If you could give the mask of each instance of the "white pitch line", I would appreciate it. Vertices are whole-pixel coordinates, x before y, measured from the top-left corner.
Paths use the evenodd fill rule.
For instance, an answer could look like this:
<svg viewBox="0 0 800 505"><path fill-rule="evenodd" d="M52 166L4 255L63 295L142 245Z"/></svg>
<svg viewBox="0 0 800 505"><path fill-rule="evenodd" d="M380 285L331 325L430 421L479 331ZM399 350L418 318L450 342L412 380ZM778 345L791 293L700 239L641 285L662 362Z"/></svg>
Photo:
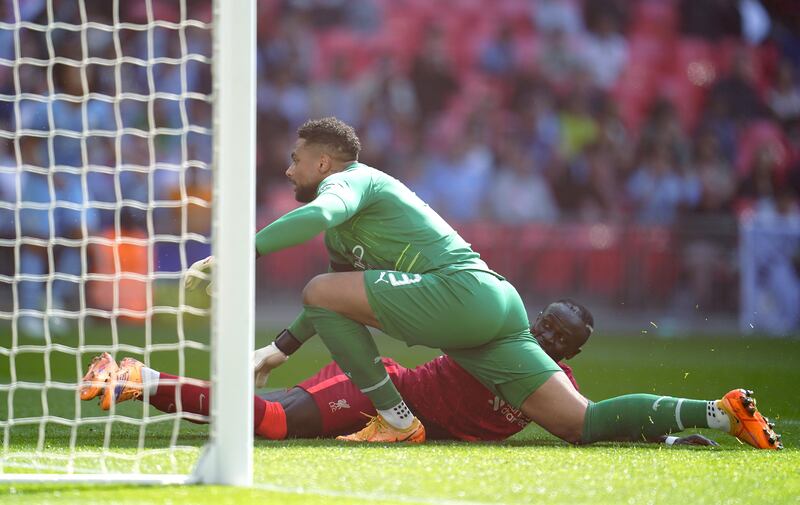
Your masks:
<svg viewBox="0 0 800 505"><path fill-rule="evenodd" d="M402 495L394 495L375 492L343 491L321 489L300 487L293 487L270 484L259 483L253 485L253 488L263 490L290 494L305 495L314 495L328 497L359 499L370 501L385 501L418 504L443 505L509 505L504 502L491 502L445 499L447 498L418 497Z"/></svg>

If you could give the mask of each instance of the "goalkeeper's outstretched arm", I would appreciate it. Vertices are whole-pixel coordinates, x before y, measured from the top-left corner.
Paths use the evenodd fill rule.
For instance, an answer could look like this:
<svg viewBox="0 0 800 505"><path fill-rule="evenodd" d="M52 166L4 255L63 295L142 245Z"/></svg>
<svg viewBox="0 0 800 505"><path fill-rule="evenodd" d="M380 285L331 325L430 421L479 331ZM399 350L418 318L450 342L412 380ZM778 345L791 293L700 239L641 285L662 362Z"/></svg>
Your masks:
<svg viewBox="0 0 800 505"><path fill-rule="evenodd" d="M289 212L261 230L256 235L256 253L260 256L306 242L328 229L342 223L350 217L346 207L341 198L335 195L322 193L312 202L304 206Z"/></svg>
<svg viewBox="0 0 800 505"><path fill-rule="evenodd" d="M342 223L349 217L347 209L341 198L332 194L322 194L309 204L289 212L261 230L256 235L256 257L281 250L308 241L327 229ZM187 289L194 289L199 286L202 280L210 280L209 274L215 263L214 256L209 256L192 264L186 273L184 282ZM210 283L206 290L210 294L211 287Z"/></svg>

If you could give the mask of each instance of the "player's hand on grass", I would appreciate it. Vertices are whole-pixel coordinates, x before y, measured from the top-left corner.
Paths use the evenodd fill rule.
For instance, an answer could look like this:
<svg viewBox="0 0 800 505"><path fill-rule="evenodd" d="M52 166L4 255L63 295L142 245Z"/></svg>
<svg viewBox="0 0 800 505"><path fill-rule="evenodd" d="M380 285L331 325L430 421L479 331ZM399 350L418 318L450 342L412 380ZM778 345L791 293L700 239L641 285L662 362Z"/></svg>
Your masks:
<svg viewBox="0 0 800 505"><path fill-rule="evenodd" d="M184 284L187 290L191 290L196 289L204 279L210 279L210 271L215 264L215 260L213 256L209 256L192 264L185 274ZM211 296L211 284L210 281L205 291Z"/></svg>
<svg viewBox="0 0 800 505"><path fill-rule="evenodd" d="M675 441L673 445L685 445L708 446L719 446L719 444L713 440L699 434L694 434L684 437L680 437Z"/></svg>
<svg viewBox="0 0 800 505"><path fill-rule="evenodd" d="M288 360L288 357L276 347L274 343L272 343L255 351L253 357L253 363L255 386L257 388L261 388L265 386L270 372Z"/></svg>

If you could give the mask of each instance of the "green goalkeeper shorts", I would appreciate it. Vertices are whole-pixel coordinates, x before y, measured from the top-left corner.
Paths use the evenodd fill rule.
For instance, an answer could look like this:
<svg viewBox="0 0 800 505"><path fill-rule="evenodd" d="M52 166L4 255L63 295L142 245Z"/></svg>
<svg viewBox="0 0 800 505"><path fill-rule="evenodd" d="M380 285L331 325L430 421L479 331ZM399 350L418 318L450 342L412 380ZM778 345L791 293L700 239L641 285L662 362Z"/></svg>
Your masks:
<svg viewBox="0 0 800 505"><path fill-rule="evenodd" d="M415 274L393 271L369 270L364 272L365 286L371 308L387 334L410 345L421 345L441 349L492 391L513 406L519 408L523 401L560 368L540 347L530 332L528 316L519 294L510 283L489 272L474 270L454 270Z"/></svg>

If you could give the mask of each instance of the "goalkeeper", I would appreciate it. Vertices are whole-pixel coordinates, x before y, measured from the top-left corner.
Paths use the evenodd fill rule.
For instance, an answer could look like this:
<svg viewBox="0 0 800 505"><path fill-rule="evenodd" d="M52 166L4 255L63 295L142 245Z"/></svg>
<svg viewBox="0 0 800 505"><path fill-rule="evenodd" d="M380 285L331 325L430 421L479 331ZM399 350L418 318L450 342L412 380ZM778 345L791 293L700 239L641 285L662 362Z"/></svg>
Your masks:
<svg viewBox="0 0 800 505"><path fill-rule="evenodd" d="M441 356L411 371L389 359L382 359L392 381L423 421L429 438L471 441L503 440L522 430L530 421L521 412L498 398L447 356ZM313 376L292 388L254 397L254 423L256 434L269 439L327 437L349 433L363 423L363 413L376 414L368 398L356 388L335 363L330 363ZM134 399L145 400L144 389L148 390L147 401L163 412L174 413L180 404L182 411L208 417L210 398L209 386L205 382L183 379L149 369L133 358L124 358L119 368L110 355L105 353L93 361L82 384L82 398L89 399L101 394L101 407L109 408L112 403ZM549 305L539 317L531 329L542 348L562 369L578 390L570 367L561 361L576 356L588 336L583 319L591 320L591 314L571 300L560 300ZM713 441L696 434L681 438L664 435L650 440L677 444L716 445Z"/></svg>
<svg viewBox="0 0 800 505"><path fill-rule="evenodd" d="M300 244L324 232L333 272L316 276L303 288L304 311L273 343L257 352L257 385L314 334L318 334L342 370L375 406L377 414L364 429L341 439L372 442L425 441L425 429L404 402L386 370L366 325L378 328L409 345L420 344L440 349L492 392L556 436L573 443L589 443L604 440L636 440L649 433L661 434L707 423L734 424L741 432L741 439L761 448L777 448L778 437L752 405L752 399L745 393L731 392L726 400L737 411L735 420L728 420L712 402L645 395L628 395L591 404L577 393L556 363L546 354L532 336L522 300L512 285L491 269L445 221L397 179L357 161L361 143L352 128L334 117L309 121L301 126L286 175L294 185L296 199L308 204L288 213L257 233L256 250L259 256ZM192 268L193 272L209 268L214 260L208 258Z"/></svg>

